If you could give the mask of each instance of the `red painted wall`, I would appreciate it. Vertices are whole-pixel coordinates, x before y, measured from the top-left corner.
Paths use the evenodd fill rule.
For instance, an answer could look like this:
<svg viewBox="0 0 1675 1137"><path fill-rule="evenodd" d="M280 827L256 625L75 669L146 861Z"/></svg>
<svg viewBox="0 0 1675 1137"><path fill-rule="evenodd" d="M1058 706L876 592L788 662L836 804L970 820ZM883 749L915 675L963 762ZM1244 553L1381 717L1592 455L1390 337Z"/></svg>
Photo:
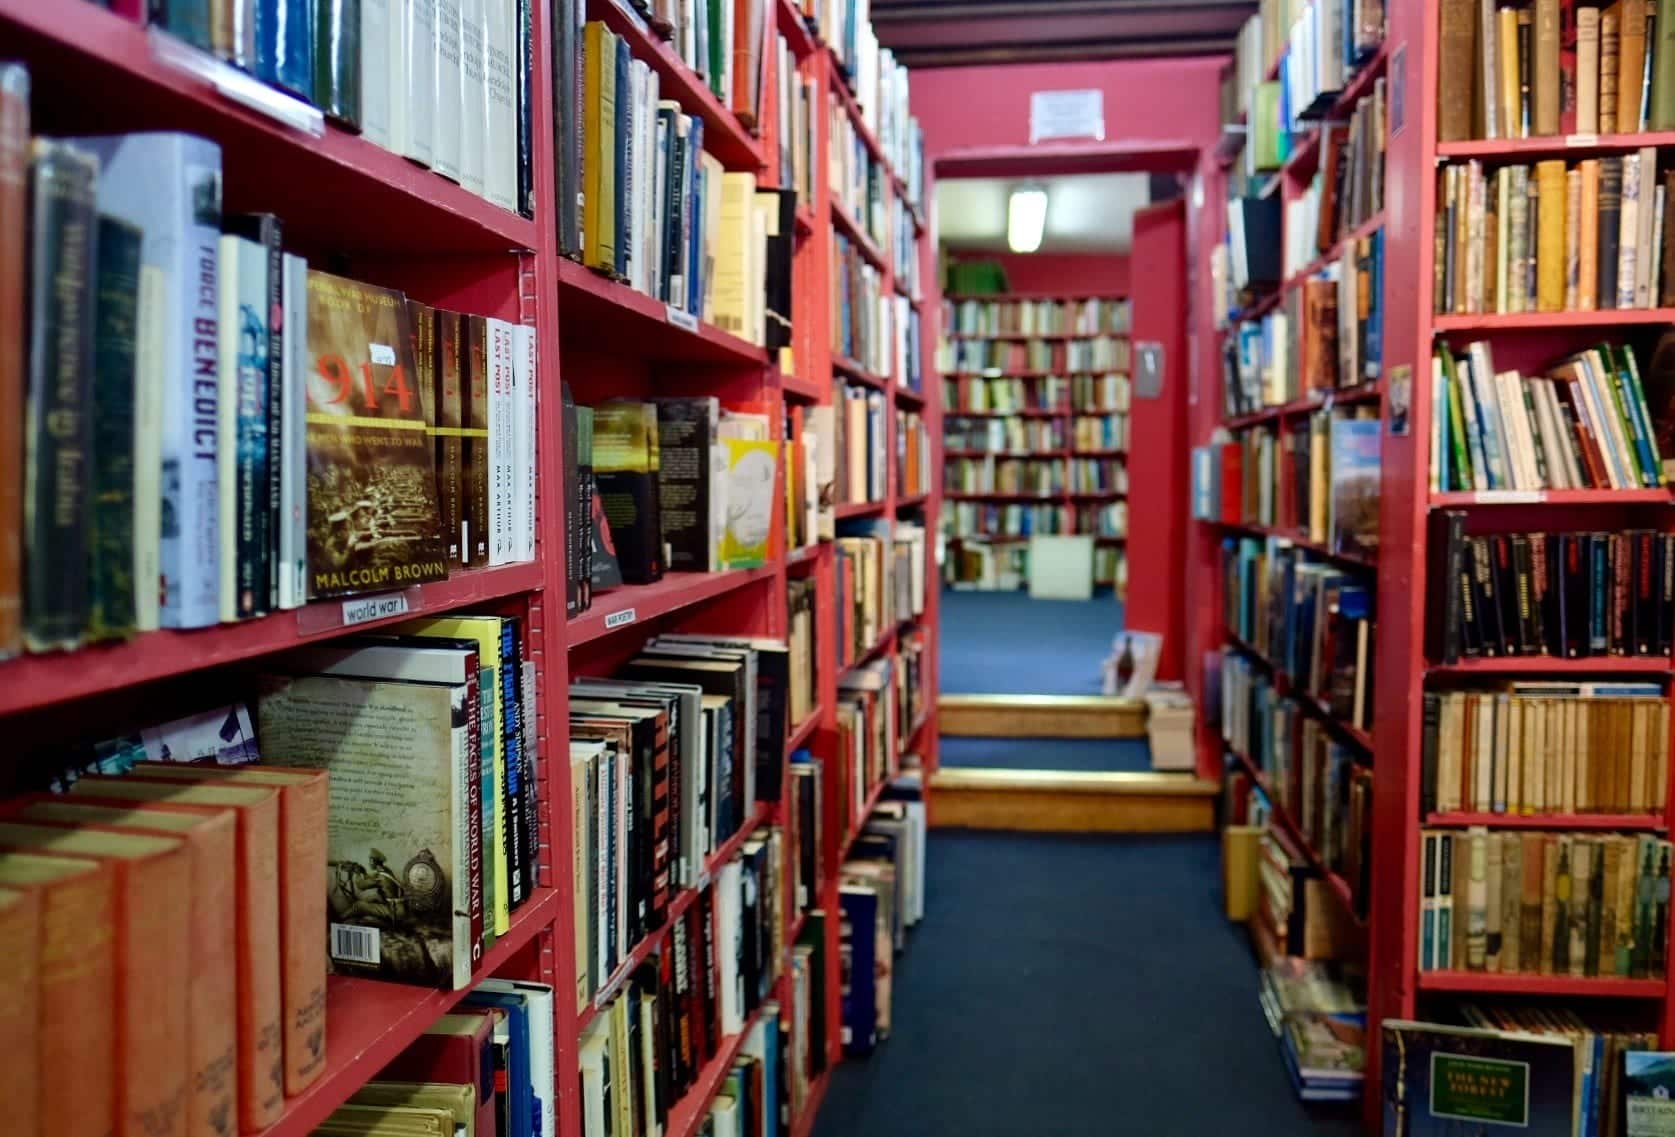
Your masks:
<svg viewBox="0 0 1675 1137"><path fill-rule="evenodd" d="M1059 296L1074 294L1125 296L1129 293L1129 256L1122 254L1037 253L1033 254L985 253L956 254L956 260L997 262L1005 269L1010 290L1026 295Z"/></svg>
<svg viewBox="0 0 1675 1137"><path fill-rule="evenodd" d="M1105 138L1109 141L1191 141L1201 145L1213 142L1219 130L1219 74L1226 58L1221 56L1163 60L1144 60L918 69L912 75L912 109L924 129L927 161L961 149L1029 144L1029 101L1033 91L1099 88L1104 92Z"/></svg>

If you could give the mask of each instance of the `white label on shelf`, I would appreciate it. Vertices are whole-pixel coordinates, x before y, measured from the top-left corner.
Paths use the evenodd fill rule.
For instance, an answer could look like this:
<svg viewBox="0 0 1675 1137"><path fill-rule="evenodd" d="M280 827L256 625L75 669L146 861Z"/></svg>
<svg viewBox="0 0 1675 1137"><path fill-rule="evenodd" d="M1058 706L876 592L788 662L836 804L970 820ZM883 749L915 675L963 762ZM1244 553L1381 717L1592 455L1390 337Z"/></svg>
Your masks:
<svg viewBox="0 0 1675 1137"><path fill-rule="evenodd" d="M364 597L342 602L343 627L349 627L368 622L406 614L410 609L407 593L402 592L369 597Z"/></svg>
<svg viewBox="0 0 1675 1137"><path fill-rule="evenodd" d="M379 343L370 343L369 349L371 363L386 366L394 366L396 362L396 353L392 346Z"/></svg>
<svg viewBox="0 0 1675 1137"><path fill-rule="evenodd" d="M1548 499L1545 491L1486 491L1475 494L1473 500L1478 503L1487 504L1512 504L1543 503Z"/></svg>
<svg viewBox="0 0 1675 1137"><path fill-rule="evenodd" d="M1599 142L1599 134L1591 133L1579 133L1565 136L1565 144L1570 147L1590 147L1597 146Z"/></svg>
<svg viewBox="0 0 1675 1137"><path fill-rule="evenodd" d="M669 323L695 333L699 331L699 320L695 315L680 308L673 304L668 304L666 308L666 316Z"/></svg>
<svg viewBox="0 0 1675 1137"><path fill-rule="evenodd" d="M636 608L628 608L606 615L604 622L605 629L610 630L623 627L636 621Z"/></svg>
<svg viewBox="0 0 1675 1137"><path fill-rule="evenodd" d="M319 109L302 100L287 94L153 26L150 30L149 41L154 58L167 65L194 76L212 87L222 96L278 123L315 138L322 138L325 133L324 116Z"/></svg>
<svg viewBox="0 0 1675 1137"><path fill-rule="evenodd" d="M332 922L330 926L331 936L331 947L330 954L333 959L376 965L381 961L381 936L379 928L349 925Z"/></svg>

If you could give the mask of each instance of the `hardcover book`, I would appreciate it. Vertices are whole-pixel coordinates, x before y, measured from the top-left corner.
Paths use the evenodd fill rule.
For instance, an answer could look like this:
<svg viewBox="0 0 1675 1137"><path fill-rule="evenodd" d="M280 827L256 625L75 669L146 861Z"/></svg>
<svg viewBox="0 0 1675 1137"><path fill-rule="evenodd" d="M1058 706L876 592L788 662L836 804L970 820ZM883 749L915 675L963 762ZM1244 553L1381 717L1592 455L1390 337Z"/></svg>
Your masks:
<svg viewBox="0 0 1675 1137"><path fill-rule="evenodd" d="M141 233L136 227L105 216L98 221L98 269L95 300L95 335L92 434L89 528L89 592L88 635L95 640L130 635L136 628L134 531L136 486L134 465L136 373L135 347L138 315Z"/></svg>
<svg viewBox="0 0 1675 1137"><path fill-rule="evenodd" d="M434 453L425 429L424 392L419 386L405 301L401 294L310 269L308 324L312 364L307 395L309 479L308 499L310 596L319 598L398 589L447 577L448 566L436 494Z"/></svg>
<svg viewBox="0 0 1675 1137"><path fill-rule="evenodd" d="M326 883L331 966L338 973L461 989L470 982L472 953L466 795L476 793L477 772L469 769L468 686L316 676L263 678L258 728L279 752L271 757L276 764L328 770L331 774L327 846L330 874Z"/></svg>
<svg viewBox="0 0 1675 1137"><path fill-rule="evenodd" d="M1341 553L1374 554L1378 551L1380 476L1379 451L1381 424L1377 419L1348 419L1334 416L1330 423L1331 473L1331 538L1334 549Z"/></svg>
<svg viewBox="0 0 1675 1137"><path fill-rule="evenodd" d="M0 339L13 344L22 343L26 316L26 273L29 233L28 180L30 75L22 64L0 63ZM9 477L0 482L0 657L12 656L22 649L23 555L21 541L23 509L22 486L19 478ZM0 405L15 408L25 404L25 361L22 351L10 350L0 354ZM0 416L0 469L22 469L24 449L23 423L18 415Z"/></svg>
<svg viewBox="0 0 1675 1137"><path fill-rule="evenodd" d="M1517 1126L1528 1133L1567 1137L1575 1132L1576 1048L1571 1039L1394 1020L1383 1022L1382 1098L1385 1133L1393 1137L1448 1137L1452 1134Z"/></svg>
<svg viewBox="0 0 1675 1137"><path fill-rule="evenodd" d="M635 584L651 583L661 579L664 570L658 489L660 458L656 413L654 405L630 400L613 400L594 409L594 467L600 496L624 582Z"/></svg>

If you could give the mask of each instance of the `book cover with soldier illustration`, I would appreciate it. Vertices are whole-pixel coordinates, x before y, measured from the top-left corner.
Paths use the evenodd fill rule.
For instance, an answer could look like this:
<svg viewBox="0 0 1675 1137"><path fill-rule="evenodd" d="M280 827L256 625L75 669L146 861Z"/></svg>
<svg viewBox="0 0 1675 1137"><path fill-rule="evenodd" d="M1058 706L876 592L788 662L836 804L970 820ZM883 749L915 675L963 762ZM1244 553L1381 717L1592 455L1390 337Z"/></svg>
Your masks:
<svg viewBox="0 0 1675 1137"><path fill-rule="evenodd" d="M308 272L308 338L310 361L307 380L308 520L308 574L311 599L393 590L447 577L448 567L436 493L434 447L426 428L425 401L435 394L424 389L415 364L410 318L404 294L317 271Z"/></svg>
<svg viewBox="0 0 1675 1137"><path fill-rule="evenodd" d="M260 738L270 740L263 757L273 764L329 771L327 908L329 965L337 973L458 989L470 984L472 932L468 891L471 880L467 792L476 792L476 772L470 769L469 687L327 676L265 677L261 681L257 728Z"/></svg>

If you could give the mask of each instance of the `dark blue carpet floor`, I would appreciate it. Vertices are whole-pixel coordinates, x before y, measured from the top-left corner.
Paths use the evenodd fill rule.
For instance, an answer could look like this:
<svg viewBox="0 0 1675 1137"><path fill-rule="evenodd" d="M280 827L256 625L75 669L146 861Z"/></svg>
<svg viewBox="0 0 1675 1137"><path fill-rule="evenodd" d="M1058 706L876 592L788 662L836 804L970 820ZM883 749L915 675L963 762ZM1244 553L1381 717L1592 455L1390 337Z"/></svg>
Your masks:
<svg viewBox="0 0 1675 1137"><path fill-rule="evenodd" d="M930 835L926 915L895 964L893 1034L871 1058L844 1061L835 1073L814 1133L821 1137L1226 1137L1231 1134L1350 1137L1361 1130L1348 1114L1313 1115L1297 1103L1255 999L1256 972L1242 932L1222 919L1217 900L1218 852L1214 837L1119 838L975 833L943 830Z"/></svg>
<svg viewBox="0 0 1675 1137"><path fill-rule="evenodd" d="M1021 592L966 592L943 590L940 613L940 688L944 693L1097 694L1100 690L1100 666L1122 624L1123 606L1109 591L1088 601L1036 600Z"/></svg>
<svg viewBox="0 0 1675 1137"><path fill-rule="evenodd" d="M1145 772L1151 769L1148 743L1145 739L1091 739L1085 740L1005 738L1001 739L945 737L939 739L939 760L941 765L951 767L1001 769L1045 769L1080 772L1119 771Z"/></svg>

